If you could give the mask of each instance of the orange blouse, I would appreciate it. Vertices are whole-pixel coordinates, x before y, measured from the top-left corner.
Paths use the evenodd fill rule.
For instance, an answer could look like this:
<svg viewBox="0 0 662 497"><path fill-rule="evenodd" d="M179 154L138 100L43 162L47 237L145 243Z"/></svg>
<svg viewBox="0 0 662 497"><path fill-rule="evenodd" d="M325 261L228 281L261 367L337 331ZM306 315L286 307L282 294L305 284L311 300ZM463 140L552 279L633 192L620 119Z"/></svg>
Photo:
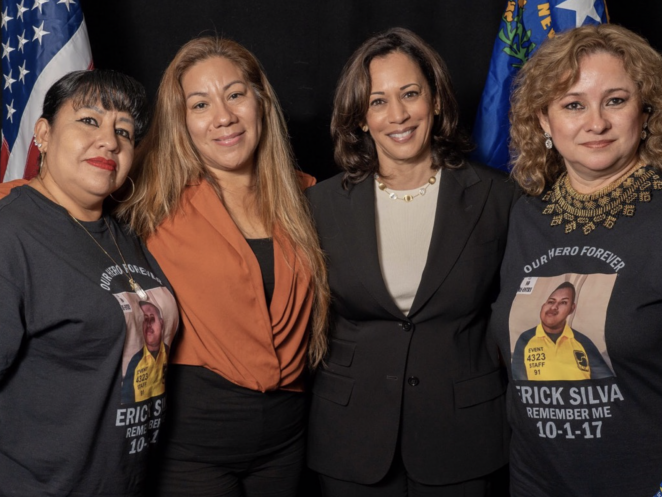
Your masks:
<svg viewBox="0 0 662 497"><path fill-rule="evenodd" d="M260 267L253 252L210 185L204 182L185 188L179 210L163 222L146 244L171 283L179 304L182 321L179 340L171 356L171 363L206 367L238 385L262 392L279 389L298 391L303 389L302 373L305 367L308 338L308 326L313 299L310 271L284 236L276 229L274 233L274 262L275 286L271 305L267 307ZM316 183L312 176L302 175L301 183L306 187Z"/></svg>

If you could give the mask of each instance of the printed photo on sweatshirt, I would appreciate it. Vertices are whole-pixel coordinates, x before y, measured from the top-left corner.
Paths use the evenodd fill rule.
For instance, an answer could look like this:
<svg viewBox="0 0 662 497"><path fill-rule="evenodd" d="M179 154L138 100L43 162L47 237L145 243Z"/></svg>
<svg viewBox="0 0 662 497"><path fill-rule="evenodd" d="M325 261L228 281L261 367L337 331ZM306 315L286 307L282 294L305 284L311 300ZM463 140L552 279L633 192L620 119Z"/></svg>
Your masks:
<svg viewBox="0 0 662 497"><path fill-rule="evenodd" d="M616 278L615 274L567 274L554 277L528 277L523 279L512 306L509 321L513 380L543 381L600 379L614 376L605 341L605 325L607 308Z"/></svg>
<svg viewBox="0 0 662 497"><path fill-rule="evenodd" d="M177 315L172 313L176 306L172 295L164 286L146 290L149 299L140 300L137 294L130 292L114 294L123 309L127 325L127 332L122 363L122 375L121 404L132 404L163 395L165 391L165 380L169 352L177 327Z"/></svg>

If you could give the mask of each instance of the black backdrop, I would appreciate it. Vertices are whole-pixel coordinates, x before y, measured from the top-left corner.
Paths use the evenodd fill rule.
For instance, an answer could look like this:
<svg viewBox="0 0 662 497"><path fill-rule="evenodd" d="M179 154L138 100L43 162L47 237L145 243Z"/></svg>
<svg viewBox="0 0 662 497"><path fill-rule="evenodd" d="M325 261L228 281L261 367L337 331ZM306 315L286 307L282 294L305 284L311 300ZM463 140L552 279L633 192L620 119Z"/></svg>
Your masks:
<svg viewBox="0 0 662 497"><path fill-rule="evenodd" d="M321 180L335 173L328 130L334 87L341 69L350 54L370 35L393 26L403 26L415 31L436 48L445 60L452 75L461 111L461 123L467 130L471 129L489 65L493 45L507 0L168 0L152 1L118 0L109 1L80 0L88 26L95 67L117 69L135 77L145 84L150 100L154 97L163 71L180 46L193 37L214 33L232 38L249 48L261 61L285 111L296 156L301 167ZM662 36L659 25L662 20L662 2L658 0L607 0L611 20L644 35L658 50L662 49Z"/></svg>
<svg viewBox="0 0 662 497"><path fill-rule="evenodd" d="M403 26L415 31L436 48L447 63L453 79L461 111L461 123L467 130L471 129L488 69L493 45L507 0L168 0L152 1L118 0L109 1L80 0L88 26L95 67L115 69L130 74L145 84L149 97L153 99L163 71L180 46L193 37L214 33L234 39L249 48L261 61L285 111L296 156L301 167L321 180L335 173L328 130L333 92L340 70L351 53L370 35L393 26ZM647 38L657 50L662 50L662 34L659 27L662 16L662 2L658 0L607 0L612 22L626 26ZM314 475L305 473L299 497L319 496Z"/></svg>

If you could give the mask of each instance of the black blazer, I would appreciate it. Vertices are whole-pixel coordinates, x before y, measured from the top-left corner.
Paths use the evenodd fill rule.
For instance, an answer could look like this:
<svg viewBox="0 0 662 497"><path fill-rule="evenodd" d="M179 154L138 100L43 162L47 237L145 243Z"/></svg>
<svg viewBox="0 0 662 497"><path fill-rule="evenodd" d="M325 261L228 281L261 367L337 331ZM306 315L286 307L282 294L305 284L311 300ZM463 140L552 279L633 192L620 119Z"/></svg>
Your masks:
<svg viewBox="0 0 662 497"><path fill-rule="evenodd" d="M507 463L508 437L505 415L505 377L499 363L495 344L486 345L486 331L491 305L498 290L498 274L505 246L509 212L519 193L501 172L476 164L468 164L458 169L442 170L436 215L429 252L422 278L408 317L401 312L386 289L379 264L375 220L375 196L372 176L344 191L340 175L323 182L307 191L324 252L327 256L332 297L330 348L324 364L314 378L308 437L308 464L313 470L338 479L365 484L376 483L386 475L398 446L410 477L423 484L440 485L481 477Z"/></svg>

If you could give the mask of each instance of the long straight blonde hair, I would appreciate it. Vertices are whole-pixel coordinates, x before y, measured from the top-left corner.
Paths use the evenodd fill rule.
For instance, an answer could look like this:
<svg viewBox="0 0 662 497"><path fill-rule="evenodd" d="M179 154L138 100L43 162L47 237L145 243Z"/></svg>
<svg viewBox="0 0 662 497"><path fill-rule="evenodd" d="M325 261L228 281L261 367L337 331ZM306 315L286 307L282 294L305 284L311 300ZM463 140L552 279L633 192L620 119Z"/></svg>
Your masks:
<svg viewBox="0 0 662 497"><path fill-rule="evenodd" d="M309 363L313 368L320 363L326 351L326 335L329 294L326 266L306 200L299 185L284 118L275 93L258 61L250 51L232 40L215 37L202 37L190 41L180 49L166 70L160 84L151 125L145 138L136 151L135 193L129 200L118 207L117 215L128 222L140 237L147 239L167 217L175 213L179 206L183 192L187 185L208 181L222 200L222 192L215 178L204 165L187 131L185 98L180 79L188 69L199 62L215 57L226 58L238 67L254 91L262 110L262 133L255 155L257 179L256 188L259 215L270 236L278 226L289 241L304 257L312 276L314 299L312 326L309 348Z"/></svg>

